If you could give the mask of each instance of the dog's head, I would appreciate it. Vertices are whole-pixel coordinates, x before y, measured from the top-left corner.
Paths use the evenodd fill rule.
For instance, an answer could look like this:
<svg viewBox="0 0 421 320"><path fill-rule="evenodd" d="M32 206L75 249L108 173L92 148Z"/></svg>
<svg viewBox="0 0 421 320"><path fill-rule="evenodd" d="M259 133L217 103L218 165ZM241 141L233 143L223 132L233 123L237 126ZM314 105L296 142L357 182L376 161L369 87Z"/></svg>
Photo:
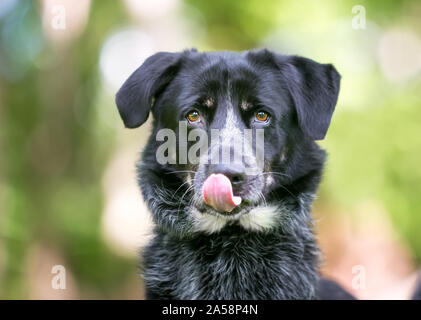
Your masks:
<svg viewBox="0 0 421 320"><path fill-rule="evenodd" d="M157 188L162 188L181 203L185 198L189 199L183 209L200 230L211 232L221 230L226 224L238 221L245 229L262 230L272 226L278 215L271 202L280 199L285 191L294 197L294 193L317 187L324 155L313 141L325 138L338 97L340 76L332 65L318 63L302 57L281 55L265 50L238 53L230 52L200 53L193 50L178 53L161 52L150 57L129 77L117 94L116 99L118 109L126 127L135 128L143 124L152 111L154 118L154 131L145 150L143 161L156 176L153 180ZM304 179L312 173L312 178Z"/></svg>

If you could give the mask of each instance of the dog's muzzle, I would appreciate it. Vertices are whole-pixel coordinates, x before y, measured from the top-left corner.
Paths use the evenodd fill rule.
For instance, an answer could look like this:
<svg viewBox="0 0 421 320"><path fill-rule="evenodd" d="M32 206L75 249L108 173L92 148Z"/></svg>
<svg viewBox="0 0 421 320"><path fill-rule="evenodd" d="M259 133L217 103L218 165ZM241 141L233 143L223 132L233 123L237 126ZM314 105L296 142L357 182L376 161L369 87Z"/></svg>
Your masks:
<svg viewBox="0 0 421 320"><path fill-rule="evenodd" d="M203 198L205 203L220 212L230 212L236 207L241 204L242 199L238 196L234 196L233 191L231 180L225 175L220 173L215 174L211 174L205 181L203 185L202 192Z"/></svg>

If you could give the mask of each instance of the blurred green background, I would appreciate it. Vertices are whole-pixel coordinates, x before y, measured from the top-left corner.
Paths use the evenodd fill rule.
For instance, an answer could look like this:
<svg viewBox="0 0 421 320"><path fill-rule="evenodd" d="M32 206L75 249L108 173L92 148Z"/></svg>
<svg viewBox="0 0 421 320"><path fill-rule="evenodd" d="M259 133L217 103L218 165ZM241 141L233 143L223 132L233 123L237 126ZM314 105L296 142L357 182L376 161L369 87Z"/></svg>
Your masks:
<svg viewBox="0 0 421 320"><path fill-rule="evenodd" d="M421 253L421 131L421 2L416 0L400 1L274 1L270 0L214 1L151 0L101 1L77 0L1 0L0 5L0 299L55 298L143 298L142 279L138 275L138 250L150 237L151 223L136 185L134 165L149 130L148 125L133 131L124 129L114 103L114 94L127 76L148 56L157 51L175 51L193 47L203 50L243 50L266 47L282 53L303 55L323 63L333 63L342 75L342 86L339 101L328 136L321 144L328 150L329 156L324 180L315 207L320 242L325 254L324 273L333 277L362 298L381 298L385 292L399 292L403 298L410 288ZM66 290L56 290L51 287L53 265L63 265L66 270ZM367 284L363 291L352 287L352 267L360 264L367 270Z"/></svg>

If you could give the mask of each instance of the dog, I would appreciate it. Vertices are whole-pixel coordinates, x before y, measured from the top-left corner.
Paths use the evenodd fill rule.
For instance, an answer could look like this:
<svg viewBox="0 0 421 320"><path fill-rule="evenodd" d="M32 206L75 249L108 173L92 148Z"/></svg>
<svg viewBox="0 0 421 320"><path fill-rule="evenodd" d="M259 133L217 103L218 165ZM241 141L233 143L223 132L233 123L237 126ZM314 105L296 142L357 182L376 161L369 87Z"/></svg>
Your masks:
<svg viewBox="0 0 421 320"><path fill-rule="evenodd" d="M180 52L159 52L148 58L124 83L116 95L116 105L126 128L140 127L153 113L153 129L138 165L138 179L141 190L155 223L154 237L144 250L142 260L147 299L352 299L355 298L333 281L321 278L319 271L320 253L314 234L311 207L321 179L326 154L315 141L325 139L338 99L341 76L332 64L321 64L307 58L279 54L265 49L240 52L200 52L193 49ZM196 140L182 138L182 130L188 135L199 131L209 137L217 131L218 137L200 145L193 154L201 153L191 161L180 150L190 150ZM234 146L242 145L240 155L232 160ZM220 161L222 153L229 154L228 161ZM163 129L175 134L167 136L163 138ZM265 139L258 139L259 133ZM164 143L167 148L162 152Z"/></svg>

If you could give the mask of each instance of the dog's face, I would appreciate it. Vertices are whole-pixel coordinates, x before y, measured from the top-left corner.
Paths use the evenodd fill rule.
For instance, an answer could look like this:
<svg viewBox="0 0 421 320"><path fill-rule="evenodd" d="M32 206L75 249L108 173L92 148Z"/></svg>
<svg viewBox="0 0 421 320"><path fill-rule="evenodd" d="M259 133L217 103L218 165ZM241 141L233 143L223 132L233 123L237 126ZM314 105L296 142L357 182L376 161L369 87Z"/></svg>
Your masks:
<svg viewBox="0 0 421 320"><path fill-rule="evenodd" d="M314 154L314 140L323 139L327 131L337 99L340 77L332 65L323 65L304 58L278 55L266 50L238 53L228 52L200 53L193 51L178 53L158 53L146 60L142 66L133 73L118 92L116 102L125 125L131 128L138 127L146 121L151 110L154 116L154 131L146 149L147 155L144 161L154 162L155 169L162 174L161 185L176 194L181 190L184 197L189 197L187 213L195 222L198 229L209 232L217 231L236 220L247 229L261 230L271 226L278 217L270 202L278 196L277 189L290 191L289 186L312 170L321 169L320 157Z"/></svg>

